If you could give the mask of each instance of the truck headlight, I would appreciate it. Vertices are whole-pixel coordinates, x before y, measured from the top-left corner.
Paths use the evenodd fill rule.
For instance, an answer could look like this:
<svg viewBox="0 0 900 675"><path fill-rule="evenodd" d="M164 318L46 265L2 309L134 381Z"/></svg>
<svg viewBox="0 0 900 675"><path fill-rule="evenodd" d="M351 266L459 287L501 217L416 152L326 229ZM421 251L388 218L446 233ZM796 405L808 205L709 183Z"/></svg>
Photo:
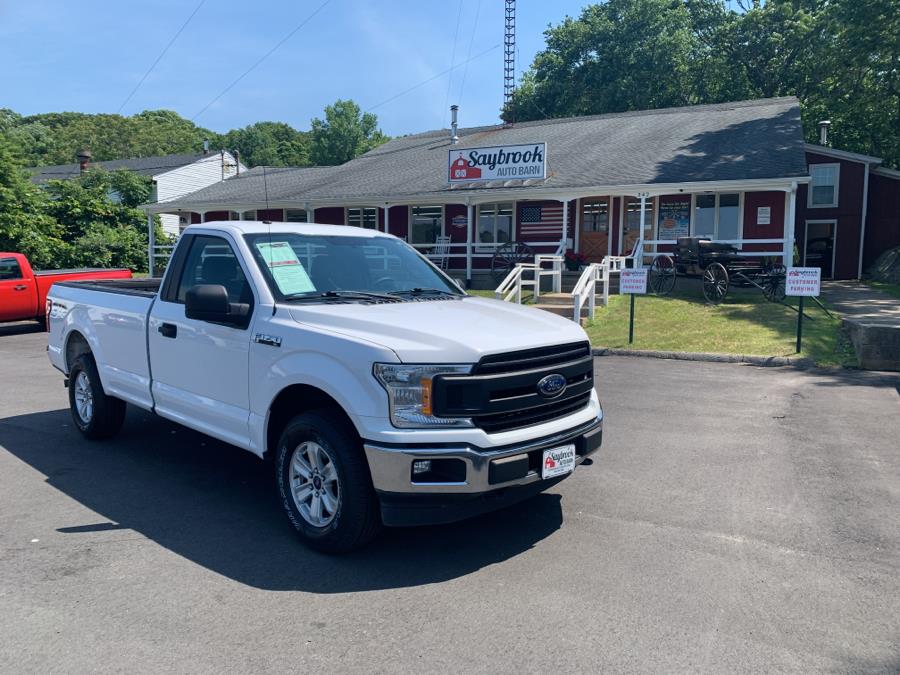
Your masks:
<svg viewBox="0 0 900 675"><path fill-rule="evenodd" d="M471 372L472 365L453 365L389 364L375 363L373 374L386 390L389 400L391 424L399 428L443 427L473 427L471 419L465 418L445 418L434 416L432 406L432 381L435 376L443 374L467 374Z"/></svg>

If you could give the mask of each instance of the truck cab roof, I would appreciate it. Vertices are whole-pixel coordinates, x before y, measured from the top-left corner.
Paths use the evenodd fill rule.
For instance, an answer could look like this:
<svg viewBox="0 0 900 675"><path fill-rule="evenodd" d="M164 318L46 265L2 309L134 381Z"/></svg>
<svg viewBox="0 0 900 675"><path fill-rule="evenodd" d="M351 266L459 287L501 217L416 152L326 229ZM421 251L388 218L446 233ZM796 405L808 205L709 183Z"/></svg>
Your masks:
<svg viewBox="0 0 900 675"><path fill-rule="evenodd" d="M203 230L217 230L227 232L237 237L247 234L251 234L289 232L304 235L361 237L370 238L397 238L393 235L375 230L353 226L311 223L297 223L233 220L235 221L213 221L189 225L183 232L188 233Z"/></svg>

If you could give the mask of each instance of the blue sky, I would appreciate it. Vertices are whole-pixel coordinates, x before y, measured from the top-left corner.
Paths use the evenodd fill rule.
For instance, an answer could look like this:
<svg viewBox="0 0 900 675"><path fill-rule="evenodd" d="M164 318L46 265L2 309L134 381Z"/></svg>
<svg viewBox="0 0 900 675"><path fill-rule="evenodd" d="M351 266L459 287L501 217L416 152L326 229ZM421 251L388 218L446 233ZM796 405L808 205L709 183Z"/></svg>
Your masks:
<svg viewBox="0 0 900 675"><path fill-rule="evenodd" d="M500 0L409 0L395 1L331 0L306 25L231 90L194 120L199 124L220 132L261 120L285 121L300 129L309 129L309 120L338 98L351 98L378 115L382 130L395 136L449 125L448 104L459 102L461 126L495 123L502 100L502 54L504 3ZM54 111L115 112L200 0L0 0L0 105L25 114ZM170 108L191 119L213 98L322 4L323 0L207 0L121 113L130 114L146 109ZM582 0L519 0L517 7L518 72L526 68L543 44L543 29L581 11ZM388 102L395 95L487 50L486 54Z"/></svg>

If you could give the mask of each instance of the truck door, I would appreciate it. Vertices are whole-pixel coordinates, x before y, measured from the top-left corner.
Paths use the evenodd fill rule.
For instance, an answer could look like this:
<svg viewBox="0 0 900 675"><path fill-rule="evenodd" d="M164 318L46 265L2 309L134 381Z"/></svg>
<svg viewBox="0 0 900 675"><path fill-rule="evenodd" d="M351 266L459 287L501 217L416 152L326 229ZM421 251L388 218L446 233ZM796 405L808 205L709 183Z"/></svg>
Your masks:
<svg viewBox="0 0 900 675"><path fill-rule="evenodd" d="M155 408L158 414L242 447L247 447L249 440L249 350L251 329L217 324L185 317L185 297L188 289L197 284L216 284L226 286L230 302L256 303L248 277L230 241L221 236L195 235L180 244L187 251L172 261L171 280L167 279L151 312L149 324L149 350Z"/></svg>
<svg viewBox="0 0 900 675"><path fill-rule="evenodd" d="M2 257L0 261L0 321L13 321L34 318L38 315L37 306L36 291L33 279L24 279L21 267L17 259L13 257Z"/></svg>

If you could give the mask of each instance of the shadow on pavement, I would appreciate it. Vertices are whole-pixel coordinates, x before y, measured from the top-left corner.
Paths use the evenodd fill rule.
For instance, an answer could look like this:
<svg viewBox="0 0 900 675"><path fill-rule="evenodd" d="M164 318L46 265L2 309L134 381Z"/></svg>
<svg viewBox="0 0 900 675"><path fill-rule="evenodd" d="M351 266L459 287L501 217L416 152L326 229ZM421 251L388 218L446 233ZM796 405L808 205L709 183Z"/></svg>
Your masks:
<svg viewBox="0 0 900 675"><path fill-rule="evenodd" d="M0 324L0 338L8 336L13 336L43 332L46 330L43 323L35 321L25 321L6 324Z"/></svg>
<svg viewBox="0 0 900 675"><path fill-rule="evenodd" d="M87 523L61 521L53 526L66 537L81 537L112 529L131 529L199 565L244 584L268 590L298 590L317 593L338 593L423 585L456 578L520 554L557 530L563 522L559 495L544 494L510 508L461 523L443 526L385 530L371 546L352 554L333 558L309 550L299 541L277 503L270 466L248 453L141 411L130 410L121 435L108 442L87 442L72 427L68 409L0 419L0 445L47 477L47 483L102 516Z"/></svg>

